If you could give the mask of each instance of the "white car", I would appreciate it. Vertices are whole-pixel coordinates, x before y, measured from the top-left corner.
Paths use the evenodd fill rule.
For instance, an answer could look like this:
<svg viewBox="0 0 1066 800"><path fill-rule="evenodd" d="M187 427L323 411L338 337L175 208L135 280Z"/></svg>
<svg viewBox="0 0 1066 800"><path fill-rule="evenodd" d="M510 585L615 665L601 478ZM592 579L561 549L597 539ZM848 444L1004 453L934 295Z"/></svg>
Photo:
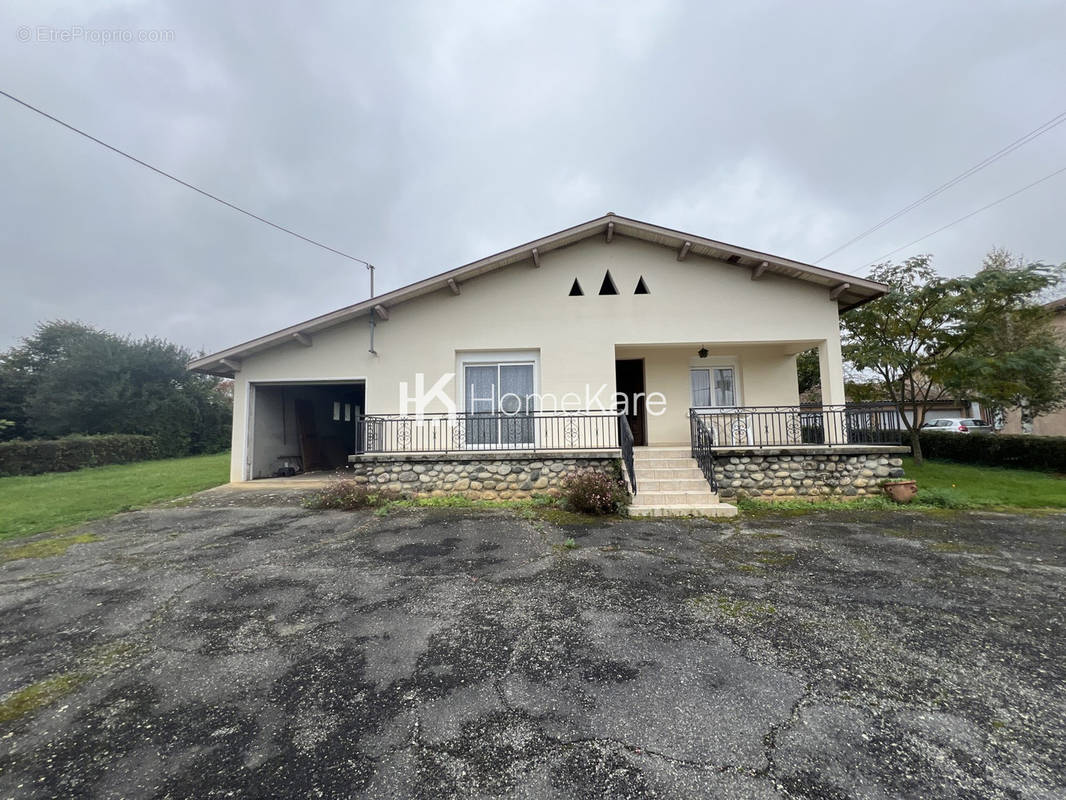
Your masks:
<svg viewBox="0 0 1066 800"><path fill-rule="evenodd" d="M922 430L928 430L940 432L963 433L992 433L992 427L984 420L973 418L939 418L926 421L921 427Z"/></svg>

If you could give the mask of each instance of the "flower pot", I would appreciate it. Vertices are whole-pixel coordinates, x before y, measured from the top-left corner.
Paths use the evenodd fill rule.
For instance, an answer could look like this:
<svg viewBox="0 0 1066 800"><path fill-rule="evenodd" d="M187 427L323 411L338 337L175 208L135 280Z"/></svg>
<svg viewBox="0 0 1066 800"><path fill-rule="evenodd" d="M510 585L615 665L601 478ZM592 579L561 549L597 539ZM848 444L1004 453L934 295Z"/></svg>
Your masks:
<svg viewBox="0 0 1066 800"><path fill-rule="evenodd" d="M910 503L918 492L916 481L912 480L887 483L883 484L882 489L893 501L904 504Z"/></svg>

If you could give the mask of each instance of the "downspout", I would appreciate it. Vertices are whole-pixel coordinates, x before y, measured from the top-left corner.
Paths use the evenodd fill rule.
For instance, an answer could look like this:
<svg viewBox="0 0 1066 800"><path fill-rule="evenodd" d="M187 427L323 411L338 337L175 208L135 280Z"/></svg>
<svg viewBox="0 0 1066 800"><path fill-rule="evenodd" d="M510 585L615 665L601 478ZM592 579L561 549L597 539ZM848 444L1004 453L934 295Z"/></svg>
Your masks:
<svg viewBox="0 0 1066 800"><path fill-rule="evenodd" d="M369 315L370 339L369 354L378 355L375 349L375 342L374 338L375 332L375 313L372 308ZM373 299L374 295L374 273L375 267L368 263L366 266L370 273L370 298Z"/></svg>

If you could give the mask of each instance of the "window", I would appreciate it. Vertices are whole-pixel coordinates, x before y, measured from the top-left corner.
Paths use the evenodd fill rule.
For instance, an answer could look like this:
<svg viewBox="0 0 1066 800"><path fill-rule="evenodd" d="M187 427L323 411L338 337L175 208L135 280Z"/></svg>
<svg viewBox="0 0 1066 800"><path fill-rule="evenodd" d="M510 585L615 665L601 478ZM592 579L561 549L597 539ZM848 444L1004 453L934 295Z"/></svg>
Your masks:
<svg viewBox="0 0 1066 800"><path fill-rule="evenodd" d="M714 367L705 369L701 368L690 370L693 407L730 407L736 405L735 375L733 367Z"/></svg>
<svg viewBox="0 0 1066 800"><path fill-rule="evenodd" d="M617 295L618 291L609 270L606 271L599 291L599 295Z"/></svg>
<svg viewBox="0 0 1066 800"><path fill-rule="evenodd" d="M534 379L534 365L530 363L477 363L464 366L464 393L467 416L466 443L474 445L505 444L511 445L533 443Z"/></svg>

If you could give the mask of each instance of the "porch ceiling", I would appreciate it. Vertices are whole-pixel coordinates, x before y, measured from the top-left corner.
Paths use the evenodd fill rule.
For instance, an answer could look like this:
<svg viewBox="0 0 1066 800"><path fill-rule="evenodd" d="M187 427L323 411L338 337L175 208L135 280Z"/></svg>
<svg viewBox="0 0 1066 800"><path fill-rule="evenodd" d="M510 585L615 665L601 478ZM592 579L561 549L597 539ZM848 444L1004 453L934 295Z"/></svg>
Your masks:
<svg viewBox="0 0 1066 800"><path fill-rule="evenodd" d="M819 340L744 340L727 342L707 339L678 342L661 342L641 343L631 342L614 344L616 355L622 352L635 351L693 349L694 352L705 346L710 352L735 352L748 348L761 348L779 346L788 354L794 354L819 346Z"/></svg>

